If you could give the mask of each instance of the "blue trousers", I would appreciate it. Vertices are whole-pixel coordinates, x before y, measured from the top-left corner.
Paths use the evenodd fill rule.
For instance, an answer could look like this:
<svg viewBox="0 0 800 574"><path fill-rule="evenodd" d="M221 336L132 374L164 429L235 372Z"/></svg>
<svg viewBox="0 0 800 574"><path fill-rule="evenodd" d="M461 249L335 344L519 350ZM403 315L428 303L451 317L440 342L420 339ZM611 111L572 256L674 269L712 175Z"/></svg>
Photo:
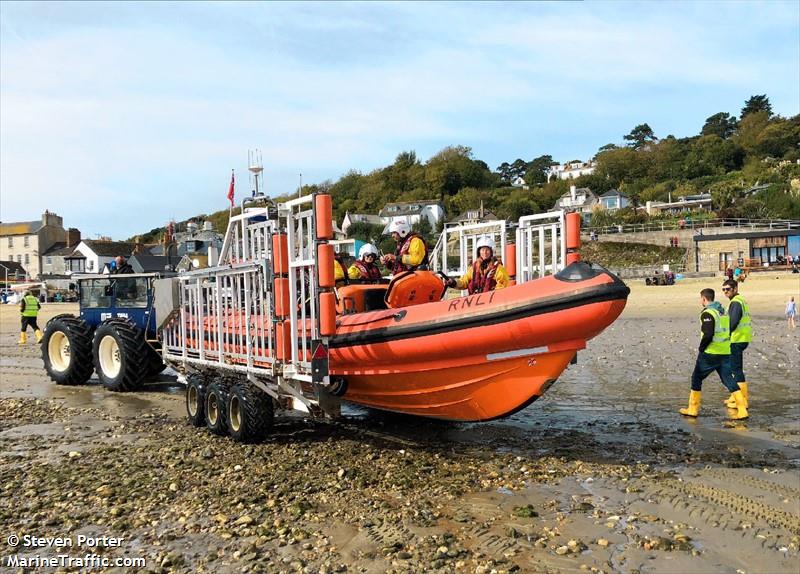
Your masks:
<svg viewBox="0 0 800 574"><path fill-rule="evenodd" d="M744 343L731 343L731 365L733 376L737 383L744 382L747 380L743 371L743 353L750 343Z"/></svg>
<svg viewBox="0 0 800 574"><path fill-rule="evenodd" d="M723 384L731 393L739 390L739 386L733 376L732 372L730 355L720 355L701 352L698 355L692 376L691 383L691 389L694 391L701 391L703 380L710 374L716 370Z"/></svg>

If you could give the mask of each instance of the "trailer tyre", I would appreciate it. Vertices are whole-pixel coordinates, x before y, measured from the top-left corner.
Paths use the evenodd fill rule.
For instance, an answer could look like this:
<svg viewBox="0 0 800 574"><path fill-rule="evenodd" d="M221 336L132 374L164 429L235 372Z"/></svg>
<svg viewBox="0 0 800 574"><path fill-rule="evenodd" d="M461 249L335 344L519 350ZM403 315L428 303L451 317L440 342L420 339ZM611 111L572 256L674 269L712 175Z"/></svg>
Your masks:
<svg viewBox="0 0 800 574"><path fill-rule="evenodd" d="M147 345L143 333L132 323L123 319L112 319L103 323L96 329L93 342L93 353L95 369L101 381L106 388L112 391L127 392L139 390L145 378L148 374L148 360Z"/></svg>
<svg viewBox="0 0 800 574"><path fill-rule="evenodd" d="M205 413L205 388L204 381L198 377L190 377L187 382L186 395L186 402L187 420L192 426L201 427L206 424Z"/></svg>
<svg viewBox="0 0 800 574"><path fill-rule="evenodd" d="M251 443L263 440L273 425L274 411L272 398L260 389L250 384L244 383L238 383L231 388L227 404L227 418L229 434L236 442Z"/></svg>
<svg viewBox="0 0 800 574"><path fill-rule="evenodd" d="M225 434L227 430L227 423L226 419L227 409L227 399L228 393L226 385L220 381L214 381L206 388L205 395L204 406L206 426L213 433L219 435Z"/></svg>
<svg viewBox="0 0 800 574"><path fill-rule="evenodd" d="M77 385L84 384L90 377L92 373L92 329L82 320L71 315L60 315L50 320L46 325L41 345L42 356L45 368L50 378L58 385Z"/></svg>

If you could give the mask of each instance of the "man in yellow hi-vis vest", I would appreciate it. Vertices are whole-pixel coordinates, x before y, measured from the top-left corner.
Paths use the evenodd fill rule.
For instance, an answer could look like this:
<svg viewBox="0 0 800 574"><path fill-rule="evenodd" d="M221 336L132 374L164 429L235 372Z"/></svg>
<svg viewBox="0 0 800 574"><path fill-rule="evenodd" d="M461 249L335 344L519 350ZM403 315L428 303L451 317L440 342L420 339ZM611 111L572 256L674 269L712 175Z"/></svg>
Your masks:
<svg viewBox="0 0 800 574"><path fill-rule="evenodd" d="M42 333L37 324L37 317L39 312L40 306L38 299L33 295L31 291L27 291L20 304L21 322L21 330L19 344L21 345L27 343L27 336L26 332L29 325L34 331L37 343L42 341Z"/></svg>
<svg viewBox="0 0 800 574"><path fill-rule="evenodd" d="M743 355L744 351L752 340L753 334L749 306L738 290L738 283L734 280L726 280L721 288L730 301L727 313L730 319L731 343L731 365L733 376L740 388L744 397L745 404L749 409L749 389L743 369ZM732 394L724 403L730 408L736 408L736 403Z"/></svg>
<svg viewBox="0 0 800 574"><path fill-rule="evenodd" d="M736 411L729 416L735 420L748 418L747 410L742 392L733 377L730 359L731 352L730 339L729 318L725 315L722 305L715 301L715 291L707 288L700 291L700 298L703 309L700 315L702 336L698 355L692 376L690 394L688 407L680 409L680 413L686 416L697 417L700 411L702 382L709 374L716 371L725 387L731 392L736 404Z"/></svg>

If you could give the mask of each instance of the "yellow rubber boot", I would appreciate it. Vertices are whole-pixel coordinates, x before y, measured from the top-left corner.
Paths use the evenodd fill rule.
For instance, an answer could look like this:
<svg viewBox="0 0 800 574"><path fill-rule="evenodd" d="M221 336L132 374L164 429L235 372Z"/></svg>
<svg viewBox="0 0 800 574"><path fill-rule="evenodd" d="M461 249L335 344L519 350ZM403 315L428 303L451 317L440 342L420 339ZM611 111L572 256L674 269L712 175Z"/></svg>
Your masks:
<svg viewBox="0 0 800 574"><path fill-rule="evenodd" d="M749 408L749 402L748 383L742 381L739 385L741 391L744 397L745 403L745 407ZM737 408L733 392L725 403L727 407L733 409Z"/></svg>
<svg viewBox="0 0 800 574"><path fill-rule="evenodd" d="M27 336L26 332L21 332L18 344L21 345L23 345L27 343Z"/></svg>
<svg viewBox="0 0 800 574"><path fill-rule="evenodd" d="M742 391L741 390L733 393L734 398L736 403L735 413L731 412L730 417L732 420L736 420L747 419L749 415L747 409L746 400Z"/></svg>
<svg viewBox="0 0 800 574"><path fill-rule="evenodd" d="M692 390L690 393L688 407L679 410L680 414L686 416L697 417L699 414L701 403L701 391L696 391Z"/></svg>
<svg viewBox="0 0 800 574"><path fill-rule="evenodd" d="M35 334L36 342L40 344L43 338L43 334L41 330L37 329L35 330Z"/></svg>

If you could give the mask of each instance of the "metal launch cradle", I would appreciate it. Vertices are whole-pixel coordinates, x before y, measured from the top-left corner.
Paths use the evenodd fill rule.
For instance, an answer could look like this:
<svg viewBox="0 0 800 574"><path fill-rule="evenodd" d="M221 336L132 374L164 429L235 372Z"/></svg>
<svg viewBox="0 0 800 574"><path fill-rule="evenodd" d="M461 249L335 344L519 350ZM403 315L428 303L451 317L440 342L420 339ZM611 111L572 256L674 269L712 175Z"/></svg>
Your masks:
<svg viewBox="0 0 800 574"><path fill-rule="evenodd" d="M601 267L579 261L579 215L559 212L522 217L516 226L514 244L506 245L507 222L497 221L446 228L430 255L431 270L399 274L390 284L334 286L331 196L317 193L275 205L266 198L244 201L241 214L231 218L217 265L155 282L155 308L164 362L178 371L186 382L189 419L222 433L221 425L248 424L244 418L259 416L247 402L306 412L316 418L337 417L341 400L385 410L457 421L481 421L510 415L541 396L590 340L612 323L624 309L629 290L618 278ZM466 271L479 235L494 236L513 282L507 289L445 299L444 276ZM230 392L231 385L250 387L250 395ZM269 402L248 400L254 391Z"/></svg>

